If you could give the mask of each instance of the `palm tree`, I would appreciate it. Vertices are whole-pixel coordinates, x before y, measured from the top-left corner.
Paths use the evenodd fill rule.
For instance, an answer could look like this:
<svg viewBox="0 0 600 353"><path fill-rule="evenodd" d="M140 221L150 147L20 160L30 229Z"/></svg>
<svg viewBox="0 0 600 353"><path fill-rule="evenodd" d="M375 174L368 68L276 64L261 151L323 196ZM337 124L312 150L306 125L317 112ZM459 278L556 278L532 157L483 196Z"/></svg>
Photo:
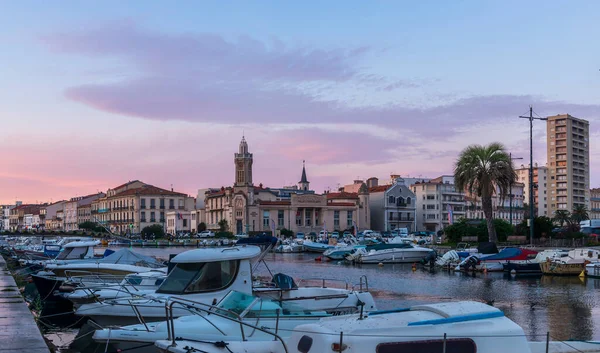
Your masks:
<svg viewBox="0 0 600 353"><path fill-rule="evenodd" d="M578 226L580 222L584 220L588 220L589 216L587 208L585 205L575 205L572 212L571 217Z"/></svg>
<svg viewBox="0 0 600 353"><path fill-rule="evenodd" d="M571 221L571 214L566 210L556 210L554 214L553 221L559 224L561 228L563 227L565 223L569 224Z"/></svg>
<svg viewBox="0 0 600 353"><path fill-rule="evenodd" d="M489 238L489 242L497 242L497 237L493 221L493 213L492 196L497 193L502 197L507 195L511 184L515 182L516 176L509 154L505 152L504 146L499 143L492 143L488 146L474 145L470 145L461 152L455 164L454 173L455 185L458 190L465 191L482 199L482 207L486 220Z"/></svg>

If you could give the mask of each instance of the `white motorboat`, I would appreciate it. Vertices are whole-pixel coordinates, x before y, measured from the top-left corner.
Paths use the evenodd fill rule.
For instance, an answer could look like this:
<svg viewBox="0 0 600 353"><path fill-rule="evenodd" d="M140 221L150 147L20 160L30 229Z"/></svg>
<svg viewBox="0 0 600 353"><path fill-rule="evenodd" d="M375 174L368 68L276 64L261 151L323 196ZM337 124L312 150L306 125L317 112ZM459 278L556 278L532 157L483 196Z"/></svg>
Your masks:
<svg viewBox="0 0 600 353"><path fill-rule="evenodd" d="M190 307L190 315L181 317L168 322L151 323L134 325L117 328L107 328L94 332L93 339L104 347L109 343L113 351L126 351L130 353L143 353L158 340L168 340L170 333L179 338L194 341L216 340L265 341L273 338L268 332L278 333L281 337L289 337L296 326L318 321L321 317L332 316L323 311L308 311L294 302L280 302L234 291L227 294L220 303L215 306L205 305L196 305L187 301L169 303L174 306L183 304ZM245 328L231 318L259 327L267 331L255 330L250 327Z"/></svg>
<svg viewBox="0 0 600 353"><path fill-rule="evenodd" d="M565 342L530 342L522 328L507 317L498 309L479 302L465 301L413 306L409 308L375 312L364 315L355 314L322 318L317 322L296 326L289 338L284 339L273 335L262 342L256 341L244 341L237 338L219 340L224 344L218 345L216 337L207 336L201 340L180 340L172 337L168 340L160 340L155 343L161 353L176 353L199 352L212 353L223 352L223 345L235 352L271 353L275 352L312 353L343 352L348 353L376 352L380 353L415 352L503 353L509 351L523 353L551 353L600 352L600 345L596 342L569 341Z"/></svg>
<svg viewBox="0 0 600 353"><path fill-rule="evenodd" d="M165 321L165 301L171 298L178 298L200 303L211 304L217 303L231 290L276 300L280 302L295 301L307 310L322 310L332 313L340 313L355 312L359 310L369 311L376 310L374 301L368 290L368 284L356 290L344 288L340 289L323 286L307 287L298 287L291 277L277 273L269 285L253 285L251 260L262 252L258 246L237 246L228 248L209 248L192 250L179 254L170 261L175 265L164 281L154 293L148 293L142 298L125 298L81 305L76 311L75 315L88 317L101 326L135 324L140 323L140 316L146 322ZM175 308L172 314L177 317L190 314L187 310Z"/></svg>
<svg viewBox="0 0 600 353"><path fill-rule="evenodd" d="M411 263L418 262L423 259L434 253L433 249L416 246L406 243L399 243L394 246L396 247L378 250L373 249L368 251L366 249L358 248L353 255L354 261L360 263Z"/></svg>
<svg viewBox="0 0 600 353"><path fill-rule="evenodd" d="M323 253L327 250L335 247L332 245L327 244L318 242L316 242L309 240L304 240L303 244L305 251L310 252Z"/></svg>
<svg viewBox="0 0 600 353"><path fill-rule="evenodd" d="M134 253L128 249L121 249L103 258L98 259L93 257L93 249L97 242L75 242L66 245L56 260L46 262L43 270L31 276L42 300L63 298L53 295L68 278L75 279L79 285L117 284L128 274L145 272L162 269L162 273L167 271L165 265L150 257Z"/></svg>
<svg viewBox="0 0 600 353"><path fill-rule="evenodd" d="M165 269L158 269L146 272L129 274L117 285L95 284L80 284L80 278L75 277L63 283L59 290L59 295L73 303L74 309L83 304L115 299L120 298L127 298L143 296L147 294L154 293L162 283L167 275Z"/></svg>

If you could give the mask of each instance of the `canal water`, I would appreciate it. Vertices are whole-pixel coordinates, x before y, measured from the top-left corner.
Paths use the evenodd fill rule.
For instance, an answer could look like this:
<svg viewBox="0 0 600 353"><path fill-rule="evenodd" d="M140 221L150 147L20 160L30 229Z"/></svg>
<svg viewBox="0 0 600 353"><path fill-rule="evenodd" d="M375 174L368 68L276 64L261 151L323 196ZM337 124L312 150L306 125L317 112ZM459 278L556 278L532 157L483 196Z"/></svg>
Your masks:
<svg viewBox="0 0 600 353"><path fill-rule="evenodd" d="M449 301L472 300L486 302L504 311L505 315L520 325L532 340L544 340L548 331L553 340L600 340L600 279L581 279L577 277L512 276L501 273L475 274L476 275L425 269L419 266L414 272L410 264L376 265L349 265L342 262L325 262L315 261L317 254L272 254L264 257L268 267L263 264L259 266L256 275L267 276L271 273L285 273L296 279L302 278L335 279L354 284L359 283L359 278L364 275L368 278L369 288L380 310L411 306L418 304ZM165 259L170 255L190 250L190 248L135 248L136 252ZM49 335L58 347L67 344L72 337L68 332Z"/></svg>

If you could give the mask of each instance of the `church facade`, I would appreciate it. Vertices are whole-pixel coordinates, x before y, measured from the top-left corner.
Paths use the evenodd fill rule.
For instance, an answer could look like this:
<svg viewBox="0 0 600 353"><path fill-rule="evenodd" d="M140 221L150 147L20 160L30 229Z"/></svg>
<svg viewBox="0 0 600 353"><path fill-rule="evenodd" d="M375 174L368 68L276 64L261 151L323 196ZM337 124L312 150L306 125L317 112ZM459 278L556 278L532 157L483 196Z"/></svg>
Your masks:
<svg viewBox="0 0 600 353"><path fill-rule="evenodd" d="M205 217L208 230L218 230L226 221L227 230L237 234L247 234L251 232L267 232L273 229L277 231L285 228L294 232L317 233L322 230L333 231L341 231L356 227L360 230L370 228L369 196L368 188L364 184L357 192L351 193L346 192L317 194L311 191L304 164L298 186L277 189L254 185L252 179L253 156L249 151L247 141L242 137L238 152L234 154L235 174L234 186L210 189L205 194Z"/></svg>

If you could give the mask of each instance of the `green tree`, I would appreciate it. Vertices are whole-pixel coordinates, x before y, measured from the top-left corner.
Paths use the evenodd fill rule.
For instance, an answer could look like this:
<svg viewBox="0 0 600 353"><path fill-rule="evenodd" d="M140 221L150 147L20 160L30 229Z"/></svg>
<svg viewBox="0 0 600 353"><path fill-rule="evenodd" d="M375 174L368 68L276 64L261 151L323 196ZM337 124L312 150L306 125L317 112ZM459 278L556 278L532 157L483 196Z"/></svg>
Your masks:
<svg viewBox="0 0 600 353"><path fill-rule="evenodd" d="M158 224L152 224L154 225L147 226L142 229L141 234L141 235L145 237L154 236L157 238L161 238L164 237L165 233L162 225Z"/></svg>
<svg viewBox="0 0 600 353"><path fill-rule="evenodd" d="M554 214L553 221L557 223L561 226L562 228L566 222L568 225L571 221L571 214L566 210L556 210Z"/></svg>
<svg viewBox="0 0 600 353"><path fill-rule="evenodd" d="M224 232L228 231L228 223L226 219L221 219L218 223L220 232Z"/></svg>
<svg viewBox="0 0 600 353"><path fill-rule="evenodd" d="M200 222L197 227L197 232L199 233L205 231L207 228L206 224L204 222Z"/></svg>
<svg viewBox="0 0 600 353"><path fill-rule="evenodd" d="M585 205L576 205L573 209L571 216L572 220L577 224L584 220L588 220L589 216L587 208Z"/></svg>
<svg viewBox="0 0 600 353"><path fill-rule="evenodd" d="M96 223L90 221L86 221L78 225L79 229L93 231L95 231L97 227Z"/></svg>
<svg viewBox="0 0 600 353"><path fill-rule="evenodd" d="M538 239L540 238L549 237L552 233L552 229L554 228L554 224L553 220L548 217L544 216L534 217L534 238ZM523 220L516 228L516 234L529 236L529 227L527 223L527 220Z"/></svg>
<svg viewBox="0 0 600 353"><path fill-rule="evenodd" d="M468 146L461 152L455 164L454 173L455 185L458 190L462 191L466 191L476 196L481 198L483 212L485 216L488 233L490 242L497 242L498 240L496 231L493 220L492 197L498 190L500 198L508 194L509 187L515 181L516 177L510 156L506 153L503 145L499 143L493 143L487 146L475 145Z"/></svg>

